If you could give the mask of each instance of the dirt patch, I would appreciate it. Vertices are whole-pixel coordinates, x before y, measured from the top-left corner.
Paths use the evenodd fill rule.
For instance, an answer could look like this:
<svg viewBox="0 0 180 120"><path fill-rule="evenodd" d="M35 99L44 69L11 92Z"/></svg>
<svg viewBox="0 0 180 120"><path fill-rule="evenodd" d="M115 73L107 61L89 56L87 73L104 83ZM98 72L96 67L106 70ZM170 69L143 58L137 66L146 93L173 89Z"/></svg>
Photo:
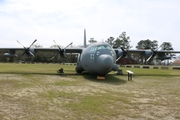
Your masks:
<svg viewBox="0 0 180 120"><path fill-rule="evenodd" d="M7 120L12 119L80 119L86 119L90 118L101 119L180 119L180 101L179 103L180 96L180 92L179 82L180 77L173 77L173 79L165 77L136 77L131 81L127 82L127 76L121 76L117 77L115 81L110 82L91 80L86 80L80 76L68 76L68 77L53 75L33 75L1 74L0 79L0 118ZM94 109L97 107L102 107L100 108Z"/></svg>

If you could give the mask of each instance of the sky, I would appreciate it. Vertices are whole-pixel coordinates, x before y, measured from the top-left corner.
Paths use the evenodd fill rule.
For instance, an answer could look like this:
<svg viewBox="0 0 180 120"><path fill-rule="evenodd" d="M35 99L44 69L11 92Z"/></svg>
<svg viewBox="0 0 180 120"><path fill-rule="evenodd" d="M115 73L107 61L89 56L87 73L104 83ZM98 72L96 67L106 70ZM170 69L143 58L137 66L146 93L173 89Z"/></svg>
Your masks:
<svg viewBox="0 0 180 120"><path fill-rule="evenodd" d="M117 38L121 33L125 31L128 37L130 35L130 44L134 49L139 41L148 39L153 40L157 40L159 45L165 42L170 42L175 50L180 50L180 0L0 0L0 48L9 47L22 47L17 42L18 39L24 46L29 46L37 38L37 43L45 47L49 47L54 44L53 39L61 46L65 46L72 42L74 46L83 45L84 34L83 36L84 29L86 29L86 36L88 41L91 37L100 42L104 41L111 37Z"/></svg>

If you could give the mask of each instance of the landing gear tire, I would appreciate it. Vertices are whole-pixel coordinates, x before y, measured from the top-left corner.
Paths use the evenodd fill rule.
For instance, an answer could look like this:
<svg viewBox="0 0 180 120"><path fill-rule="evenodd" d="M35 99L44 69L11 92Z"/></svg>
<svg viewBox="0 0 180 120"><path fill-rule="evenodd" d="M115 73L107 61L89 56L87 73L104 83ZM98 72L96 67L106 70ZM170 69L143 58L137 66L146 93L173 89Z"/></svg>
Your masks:
<svg viewBox="0 0 180 120"><path fill-rule="evenodd" d="M82 70L79 70L77 66L75 69L75 71L78 73L82 73Z"/></svg>

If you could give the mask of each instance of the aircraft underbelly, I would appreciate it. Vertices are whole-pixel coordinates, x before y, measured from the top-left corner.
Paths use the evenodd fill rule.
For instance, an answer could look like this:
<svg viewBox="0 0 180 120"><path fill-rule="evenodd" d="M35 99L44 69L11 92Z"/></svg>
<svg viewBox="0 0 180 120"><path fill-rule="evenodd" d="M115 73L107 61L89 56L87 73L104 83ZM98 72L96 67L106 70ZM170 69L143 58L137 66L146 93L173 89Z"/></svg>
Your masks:
<svg viewBox="0 0 180 120"><path fill-rule="evenodd" d="M83 65L83 69L88 72L91 73L97 73L96 63L94 62L90 62L88 63Z"/></svg>

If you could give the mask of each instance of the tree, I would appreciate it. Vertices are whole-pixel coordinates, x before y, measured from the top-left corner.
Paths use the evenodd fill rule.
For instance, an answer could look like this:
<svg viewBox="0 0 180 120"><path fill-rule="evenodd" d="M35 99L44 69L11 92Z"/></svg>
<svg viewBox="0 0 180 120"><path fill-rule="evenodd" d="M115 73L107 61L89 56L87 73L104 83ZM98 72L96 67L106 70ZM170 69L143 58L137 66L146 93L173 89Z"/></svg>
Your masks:
<svg viewBox="0 0 180 120"><path fill-rule="evenodd" d="M97 42L97 41L93 39L95 38L90 38L90 40L88 42L91 44Z"/></svg>
<svg viewBox="0 0 180 120"><path fill-rule="evenodd" d="M43 46L37 43L35 44L33 44L32 47L37 48L42 48Z"/></svg>
<svg viewBox="0 0 180 120"><path fill-rule="evenodd" d="M116 48L123 47L124 49L128 49L132 47L131 45L130 47L130 37L128 36L126 36L126 32L122 32L118 38L114 41L113 48Z"/></svg>
<svg viewBox="0 0 180 120"><path fill-rule="evenodd" d="M148 39L146 40L142 40L138 42L136 48L139 49L144 49L142 50L147 49L153 49L154 50L158 48L158 42L155 40L152 41Z"/></svg>
<svg viewBox="0 0 180 120"><path fill-rule="evenodd" d="M174 50L171 43L169 42L163 42L161 46L161 50ZM166 53L166 55L170 55L172 57L173 56L177 56L175 54L169 53L170 54Z"/></svg>
<svg viewBox="0 0 180 120"><path fill-rule="evenodd" d="M163 42L163 44L161 46L161 50L174 50L171 43L169 42Z"/></svg>
<svg viewBox="0 0 180 120"><path fill-rule="evenodd" d="M62 46L58 45L51 45L50 48L58 48L58 47L62 48Z"/></svg>
<svg viewBox="0 0 180 120"><path fill-rule="evenodd" d="M112 47L114 46L114 42L115 38L113 37L109 37L105 42L109 43Z"/></svg>

